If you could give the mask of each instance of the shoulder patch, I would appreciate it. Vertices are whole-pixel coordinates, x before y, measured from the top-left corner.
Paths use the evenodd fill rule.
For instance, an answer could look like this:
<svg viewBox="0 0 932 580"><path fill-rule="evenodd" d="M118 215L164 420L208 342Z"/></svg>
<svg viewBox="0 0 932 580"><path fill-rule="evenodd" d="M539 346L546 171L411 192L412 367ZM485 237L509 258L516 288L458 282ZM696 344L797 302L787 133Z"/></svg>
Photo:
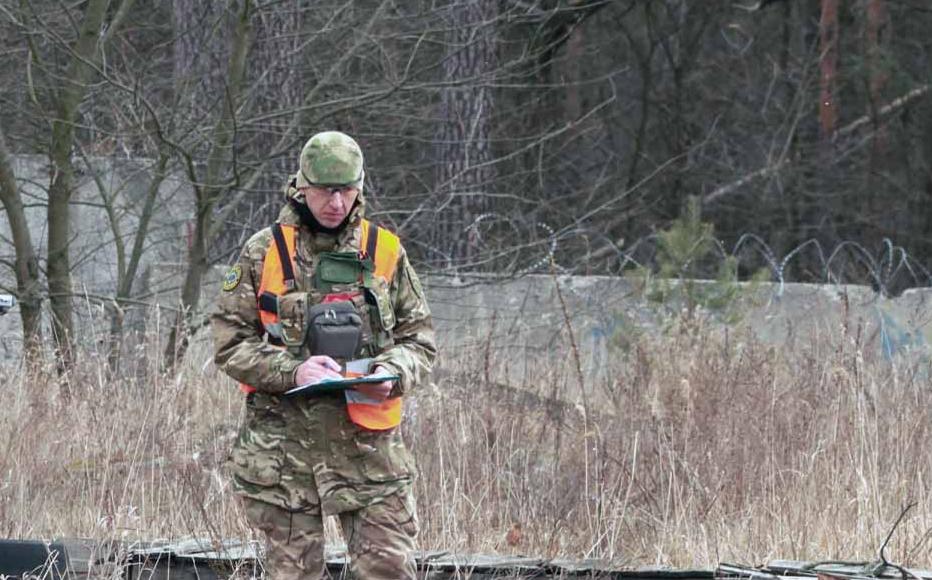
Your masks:
<svg viewBox="0 0 932 580"><path fill-rule="evenodd" d="M223 280L222 287L223 290L228 292L234 290L239 284L242 278L242 266L238 264L231 267L225 275Z"/></svg>

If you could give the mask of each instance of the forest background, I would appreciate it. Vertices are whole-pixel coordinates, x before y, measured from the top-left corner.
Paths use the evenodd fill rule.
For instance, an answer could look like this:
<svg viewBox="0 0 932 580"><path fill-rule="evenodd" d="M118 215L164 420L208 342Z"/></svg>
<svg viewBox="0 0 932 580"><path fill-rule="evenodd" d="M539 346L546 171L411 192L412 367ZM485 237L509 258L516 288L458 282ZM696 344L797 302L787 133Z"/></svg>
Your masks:
<svg viewBox="0 0 932 580"><path fill-rule="evenodd" d="M38 336L41 306L47 302L61 358L70 359L74 329L73 235L69 220L76 184L106 177L93 160L130 159L142 162L149 186L132 198L116 187L91 202L104 209L111 226L117 274L113 291L99 300L120 306L147 300L139 281L148 249L184 238L181 330L198 309L201 285L209 265L230 263L247 235L275 219L281 192L303 140L320 129L339 128L359 138L369 161L367 190L373 218L399 231L421 271L515 273L556 264L560 272L614 274L656 260L656 235L687 213L693 198L724 249L739 255L739 278L766 266L779 280L868 283L888 293L928 283L932 146L929 28L932 10L923 0L709 2L670 1L406 2L218 2L178 1L6 2L2 5L3 49L0 65L0 197L11 230L3 255L8 291L18 296L27 341ZM44 156L47 200L35 200L17 181L13 155ZM886 242L904 250L912 267L897 279L884 279L864 263L889 251ZM179 204L188 211L172 226L153 231L152 218ZM46 209L45 232L29 228L24 209L37 204ZM849 242L859 253L826 271L826 256ZM158 188L172 176L188 183L181 195L166 200ZM776 262L802 246L807 250L785 267ZM694 275L715 275L715 264Z"/></svg>
<svg viewBox="0 0 932 580"><path fill-rule="evenodd" d="M719 277L724 258L733 258L730 276L742 280L765 272L772 280L868 284L884 295L928 284L932 244L932 8L926 0L580 0L322 1L88 0L76 2L0 0L0 199L9 233L0 246L0 290L17 296L27 370L44 373L42 381L8 368L21 417L44 417L53 402L35 400L35 384L55 385L63 402L80 396L87 381L110 389L128 375L144 384L190 385L189 339L203 328L201 289L212 266L231 263L245 238L278 215L280 191L307 136L322 129L341 129L357 138L366 152L369 216L400 233L419 272L461 276L479 272L512 278L532 271L616 275L638 267L665 270L664 235L702 215L701 237L714 237L722 260L689 260L675 266L699 277ZM721 448L736 471L697 472L703 463L678 427L611 453L599 474L616 496L584 495L576 507L539 504L540 530L518 516L477 523L475 529L521 529L544 552L616 556L624 534L636 529L644 544L636 559L687 563L700 543L708 562L721 553L675 527L687 519L702 520L721 506L723 530L737 511L755 521L765 496L772 515L787 474L776 475L774 449L821 458L809 445L830 440L878 463L863 500L833 507L853 506L874 525L887 522L928 467L927 431L899 433L888 454L862 427L886 431L883 415L863 417L862 392L839 387L866 377L856 338L835 348L823 344L789 363L773 352L759 353L787 381L813 366L812 352L828 352L804 389L815 401L837 387L836 410L850 410L853 437L845 439L838 428L824 434L769 423L770 458L760 464ZM87 293L72 277L82 259L71 213L91 204L106 216L114 277L112 289ZM126 329L132 311L149 312L153 293L143 281L160 247L177 249L177 303L151 340L151 325ZM427 522L426 538L469 547L491 545L466 534L449 518L477 511L450 501ZM630 384L652 384L649 401L626 389L618 404L658 420L672 416L656 410L664 375L674 384L695 370L684 357L684 374L632 375ZM669 500L682 490L689 501L666 503L634 485L634 467L647 448L659 453L657 482ZM105 461L76 452L63 466L36 465L70 481L76 472L91 486ZM922 374L907 374L903 391L916 426L924 423L928 389ZM827 525L816 544L790 547L800 555L830 544L865 552L876 533L836 541ZM725 482L744 473L749 460L767 485L723 500ZM514 451L552 443L549 468L560 474L571 437L511 443ZM113 185L105 163L133 162L135 190ZM577 508L588 514L568 547L553 537ZM745 352L733 352L722 342L723 372L762 362ZM104 527L134 516L111 497L86 508L109 511ZM669 347L645 344L626 373L646 368ZM723 531L720 540L756 556L784 545L738 541ZM200 500L189 463L181 462L178 494ZM774 390L750 378L745 383L748 411ZM476 497L516 498L517 474L510 489L497 479ZM591 432L584 428L577 441L589 491ZM911 467L896 471L897 485L882 485L882 456ZM11 437L4 466L19 465L16 453L40 440ZM711 373L706 391L672 388L673 398L714 394L722 376ZM32 527L4 518L12 534L47 533L54 525ZM903 555L922 555L928 528L921 526ZM26 158L40 161L43 179L17 172ZM703 483L678 489L663 467ZM797 446L773 443L787 433L809 433ZM87 442L101 438L96 421L73 420L88 427ZM464 370L491 365L488 357L454 364ZM89 304L101 317L75 316L76 307ZM491 430L496 411L471 418ZM87 183L99 190L92 199L75 195ZM690 348L707 348L689 325ZM45 218L40 230L26 216L38 212ZM191 408L234 409L210 401ZM464 457L462 466L483 464L481 457ZM864 478L866 458L850 476ZM903 371L877 366L880 376ZM808 414L806 426L825 426Z"/></svg>

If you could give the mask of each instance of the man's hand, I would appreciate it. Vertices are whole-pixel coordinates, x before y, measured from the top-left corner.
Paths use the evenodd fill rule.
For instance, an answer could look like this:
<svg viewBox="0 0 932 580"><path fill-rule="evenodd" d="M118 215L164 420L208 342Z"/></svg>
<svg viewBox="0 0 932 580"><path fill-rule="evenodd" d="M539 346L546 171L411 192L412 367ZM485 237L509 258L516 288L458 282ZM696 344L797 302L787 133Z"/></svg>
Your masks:
<svg viewBox="0 0 932 580"><path fill-rule="evenodd" d="M386 399L389 395L393 387L393 381L387 380L379 383L365 383L357 385L353 388L368 398L381 401ZM391 375L383 366L376 366L371 374L367 376L374 377L382 375Z"/></svg>
<svg viewBox="0 0 932 580"><path fill-rule="evenodd" d="M341 379L340 366L335 360L328 356L324 355L316 355L309 358L299 365L295 371L295 381L297 386L315 383L325 379Z"/></svg>

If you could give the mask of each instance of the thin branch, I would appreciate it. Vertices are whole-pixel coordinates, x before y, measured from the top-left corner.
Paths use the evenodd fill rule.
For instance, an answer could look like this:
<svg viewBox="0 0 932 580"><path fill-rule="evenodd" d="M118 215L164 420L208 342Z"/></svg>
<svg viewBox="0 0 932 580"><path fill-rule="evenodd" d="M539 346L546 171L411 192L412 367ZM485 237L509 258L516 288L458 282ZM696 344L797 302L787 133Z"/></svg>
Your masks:
<svg viewBox="0 0 932 580"><path fill-rule="evenodd" d="M702 204L712 203L733 193L745 185L758 179L772 176L789 164L789 159L783 154L777 162L743 176L736 180L717 188L702 198ZM912 90L877 110L877 118L884 118L904 108L919 99L929 94L932 89L932 85L923 85ZM834 132L833 140L851 136L855 132L873 122L875 118L871 115L865 115Z"/></svg>
<svg viewBox="0 0 932 580"><path fill-rule="evenodd" d="M911 104L915 101L927 95L932 89L932 85L927 84L916 88L895 99L877 110L876 119L885 118ZM850 123L836 132L834 138L846 137L865 126L875 121L875 115L867 114Z"/></svg>

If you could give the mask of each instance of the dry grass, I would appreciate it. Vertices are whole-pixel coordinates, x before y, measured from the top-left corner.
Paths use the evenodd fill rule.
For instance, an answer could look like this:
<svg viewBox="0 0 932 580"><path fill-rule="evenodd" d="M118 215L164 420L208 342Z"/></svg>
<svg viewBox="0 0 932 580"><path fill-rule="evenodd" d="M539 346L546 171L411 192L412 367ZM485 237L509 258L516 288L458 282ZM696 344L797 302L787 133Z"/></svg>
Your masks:
<svg viewBox="0 0 932 580"><path fill-rule="evenodd" d="M887 556L904 565L932 567L932 500L928 478L932 470L931 393L928 362L875 360L854 333L842 332L800 340L792 353L709 328L681 326L662 336L643 336L615 356L615 382L588 385L577 407L541 404L525 391L545 397L579 388L573 363L539 364L537 374L513 391L487 381L501 362L487 352L446 354L435 385L424 388L413 402L406 430L422 471L417 486L424 549L612 559L619 564L711 567L722 560L756 564L772 558L871 560L904 505L918 503L893 537ZM0 535L29 538L70 537L145 539L197 536L251 538L222 473L222 461L234 437L242 402L236 387L212 367L206 346L195 347L177 376L159 375L155 347L138 349L137 366L123 376L108 379L102 359L88 353L70 378L71 398L50 369L4 366L0 370Z"/></svg>

